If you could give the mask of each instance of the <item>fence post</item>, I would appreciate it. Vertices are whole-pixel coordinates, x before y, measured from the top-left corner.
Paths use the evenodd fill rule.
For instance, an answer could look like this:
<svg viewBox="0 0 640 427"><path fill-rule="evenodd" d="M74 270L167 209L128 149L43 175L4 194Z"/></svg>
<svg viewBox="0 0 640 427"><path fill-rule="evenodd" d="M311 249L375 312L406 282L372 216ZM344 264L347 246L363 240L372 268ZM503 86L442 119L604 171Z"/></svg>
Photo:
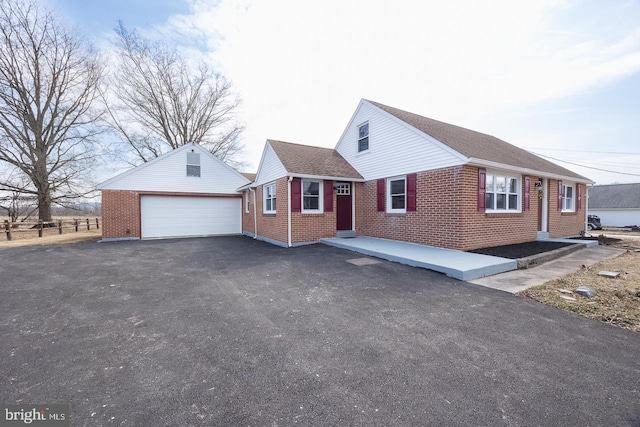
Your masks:
<svg viewBox="0 0 640 427"><path fill-rule="evenodd" d="M40 239L43 235L43 222L44 221L40 220L38 222L38 236Z"/></svg>
<svg viewBox="0 0 640 427"><path fill-rule="evenodd" d="M6 237L8 241L11 241L12 239L10 225L8 220L4 220L4 226L6 234Z"/></svg>
<svg viewBox="0 0 640 427"><path fill-rule="evenodd" d="M76 232L78 232L79 223L78 219L74 218L75 233Z"/></svg>
<svg viewBox="0 0 640 427"><path fill-rule="evenodd" d="M62 233L62 220L58 220L58 229L60 236Z"/></svg>
<svg viewBox="0 0 640 427"><path fill-rule="evenodd" d="M87 230L90 230L90 225L89 218L86 219Z"/></svg>
<svg viewBox="0 0 640 427"><path fill-rule="evenodd" d="M100 219L96 218L96 229L97 229L101 228L99 226L99 220Z"/></svg>

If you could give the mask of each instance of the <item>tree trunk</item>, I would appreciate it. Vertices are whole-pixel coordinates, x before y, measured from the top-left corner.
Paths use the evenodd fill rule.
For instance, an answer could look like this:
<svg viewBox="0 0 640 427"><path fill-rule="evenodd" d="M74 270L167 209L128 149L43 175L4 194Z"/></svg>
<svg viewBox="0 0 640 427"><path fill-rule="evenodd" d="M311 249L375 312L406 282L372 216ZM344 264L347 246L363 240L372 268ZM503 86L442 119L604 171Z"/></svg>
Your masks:
<svg viewBox="0 0 640 427"><path fill-rule="evenodd" d="M50 193L48 187L39 192L38 197L38 204L39 220L46 222L52 221L51 207L52 203Z"/></svg>

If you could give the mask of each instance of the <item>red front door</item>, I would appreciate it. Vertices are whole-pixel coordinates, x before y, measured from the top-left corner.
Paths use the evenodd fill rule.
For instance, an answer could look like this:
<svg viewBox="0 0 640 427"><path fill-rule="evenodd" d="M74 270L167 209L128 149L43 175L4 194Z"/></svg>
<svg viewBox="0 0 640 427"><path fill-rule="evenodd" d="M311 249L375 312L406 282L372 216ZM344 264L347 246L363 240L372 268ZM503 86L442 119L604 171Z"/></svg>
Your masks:
<svg viewBox="0 0 640 427"><path fill-rule="evenodd" d="M352 183L338 182L335 187L336 191L336 214L337 220L336 229L339 231L352 230L352 207L351 184Z"/></svg>

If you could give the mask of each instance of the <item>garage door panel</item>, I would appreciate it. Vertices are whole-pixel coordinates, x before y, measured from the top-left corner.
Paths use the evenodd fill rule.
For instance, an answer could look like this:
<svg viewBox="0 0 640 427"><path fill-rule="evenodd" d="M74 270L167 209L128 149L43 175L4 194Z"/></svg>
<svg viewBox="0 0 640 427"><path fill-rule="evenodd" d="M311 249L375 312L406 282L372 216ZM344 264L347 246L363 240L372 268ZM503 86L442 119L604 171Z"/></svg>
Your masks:
<svg viewBox="0 0 640 427"><path fill-rule="evenodd" d="M241 198L205 197L155 196L141 196L141 216L142 238L180 237L231 234L241 234Z"/></svg>

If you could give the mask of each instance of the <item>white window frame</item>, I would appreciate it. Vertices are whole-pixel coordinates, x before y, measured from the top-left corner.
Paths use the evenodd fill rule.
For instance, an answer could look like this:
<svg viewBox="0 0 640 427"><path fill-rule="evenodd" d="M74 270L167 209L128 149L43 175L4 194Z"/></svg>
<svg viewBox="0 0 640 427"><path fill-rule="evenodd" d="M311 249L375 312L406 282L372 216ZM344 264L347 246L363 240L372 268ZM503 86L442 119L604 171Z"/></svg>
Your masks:
<svg viewBox="0 0 640 427"><path fill-rule="evenodd" d="M187 153L186 166L186 176L189 177L197 178L201 177L200 153L196 153L192 151ZM193 173L189 174L191 166ZM197 174L194 173L197 171ZM190 161L190 157L192 158ZM194 168L197 167L197 169Z"/></svg>
<svg viewBox="0 0 640 427"><path fill-rule="evenodd" d="M562 207L561 212L575 212L576 202L576 188L574 184L566 184L562 183ZM569 187L571 190L572 196L569 198L566 197L567 190ZM567 201L570 201L571 206L567 207Z"/></svg>
<svg viewBox="0 0 640 427"><path fill-rule="evenodd" d="M387 178L386 183L386 196L386 213L406 213L407 201L407 179L406 175L404 176L399 176ZM392 194L391 187L392 189L392 182L399 181L404 180L404 193L400 193ZM403 194L404 198L404 208L393 208L393 196L398 196Z"/></svg>
<svg viewBox="0 0 640 427"><path fill-rule="evenodd" d="M265 184L263 186L263 213L268 214L276 214L276 204L277 198L276 185L275 181L271 183ZM267 207L267 199L271 200L272 209L268 210ZM268 197L269 194L272 197ZM271 189L271 191L268 190Z"/></svg>
<svg viewBox="0 0 640 427"><path fill-rule="evenodd" d="M245 190L244 194L245 200L245 213L250 213L250 192L249 190Z"/></svg>
<svg viewBox="0 0 640 427"><path fill-rule="evenodd" d="M489 194L494 194L492 207L487 201L485 213L522 213L522 177L503 172L495 171L487 171L486 178L485 198ZM505 192L496 192L497 177L505 179ZM505 194L506 209L497 208L498 198L498 194ZM512 178L516 181L516 193L509 192L509 182ZM510 196L516 195L515 208L509 204ZM489 187L489 177L492 177L492 188Z"/></svg>
<svg viewBox="0 0 640 427"><path fill-rule="evenodd" d="M369 151L370 147L370 127L369 122L365 122L357 126L357 153L364 153ZM367 148L362 150L360 148L360 141L365 139L366 137L367 141ZM363 126L367 126L367 132L366 136L362 137L360 135L360 131Z"/></svg>
<svg viewBox="0 0 640 427"><path fill-rule="evenodd" d="M324 180L302 179L301 184L301 209L302 213L310 213L312 214L323 213L324 185ZM305 183L318 183L318 209L306 209L304 201L305 201L305 197L316 197L314 196L305 196L304 192L305 187Z"/></svg>
<svg viewBox="0 0 640 427"><path fill-rule="evenodd" d="M348 183L342 182L338 182L334 188L335 192L336 195L339 196L344 195L349 197L350 193L351 184L347 182Z"/></svg>

